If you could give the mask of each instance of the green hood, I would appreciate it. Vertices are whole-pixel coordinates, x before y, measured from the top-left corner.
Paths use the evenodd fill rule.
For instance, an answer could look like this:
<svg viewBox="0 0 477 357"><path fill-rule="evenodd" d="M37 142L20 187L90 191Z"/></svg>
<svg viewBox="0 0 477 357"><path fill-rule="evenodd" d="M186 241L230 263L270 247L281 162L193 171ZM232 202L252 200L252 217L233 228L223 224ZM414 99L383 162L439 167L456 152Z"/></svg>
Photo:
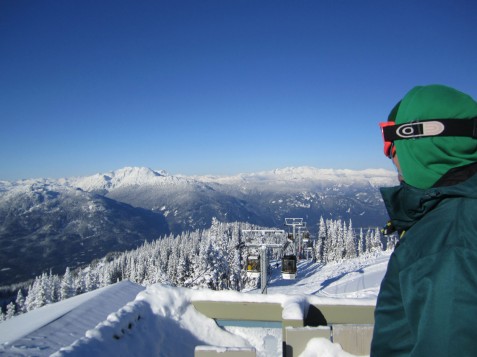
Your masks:
<svg viewBox="0 0 477 357"><path fill-rule="evenodd" d="M395 145L403 177L406 183L412 186L424 189L430 187L448 171L453 168L467 165L477 161L477 140L465 137L431 137L407 140L396 140ZM419 120L452 118L461 119L477 117L477 102L467 95L452 88L441 85L430 85L428 86L419 86L414 88L406 94L397 107L393 109L396 124L406 123Z"/></svg>

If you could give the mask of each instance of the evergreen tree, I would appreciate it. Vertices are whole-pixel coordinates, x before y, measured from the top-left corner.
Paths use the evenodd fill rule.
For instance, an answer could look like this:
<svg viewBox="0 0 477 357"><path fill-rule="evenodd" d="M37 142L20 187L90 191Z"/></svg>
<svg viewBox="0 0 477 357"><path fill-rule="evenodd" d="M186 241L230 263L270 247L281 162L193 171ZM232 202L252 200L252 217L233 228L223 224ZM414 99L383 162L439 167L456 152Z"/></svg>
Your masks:
<svg viewBox="0 0 477 357"><path fill-rule="evenodd" d="M17 306L17 309L18 313L23 313L27 311L26 309L25 302L25 298L23 294L22 289L19 289L17 293L17 296L15 302Z"/></svg>
<svg viewBox="0 0 477 357"><path fill-rule="evenodd" d="M63 300L67 299L73 296L74 296L73 281L73 279L69 267L66 267L65 273L62 278L61 280L60 289L60 299Z"/></svg>
<svg viewBox="0 0 477 357"><path fill-rule="evenodd" d="M237 221L233 226L231 232L231 237L228 250L232 254L229 254L229 258L230 276L229 275L230 288L233 290L240 291L242 286L242 277L241 279L242 267L241 262L242 256L242 252L240 248L241 238L240 233L240 229Z"/></svg>
<svg viewBox="0 0 477 357"><path fill-rule="evenodd" d="M357 249L356 238L352 224L351 218L349 221L349 225L346 231L345 244L346 259L350 259L355 258L357 255Z"/></svg>
<svg viewBox="0 0 477 357"><path fill-rule="evenodd" d="M185 247L179 251L178 263L177 266L176 279L177 283L179 286L183 286L184 282L188 279L189 263L187 253Z"/></svg>
<svg viewBox="0 0 477 357"><path fill-rule="evenodd" d="M345 222L341 221L341 219L339 219L337 223L337 227L338 233L337 231L338 241L337 249L338 261L339 261L343 260L346 256L346 249L345 238L347 234L347 230Z"/></svg>
<svg viewBox="0 0 477 357"><path fill-rule="evenodd" d="M212 252L213 248L210 242L206 237L202 237L199 248L199 253L196 257L194 264L195 269L193 273L192 282L194 286L205 287L209 286L212 263L210 260L213 256Z"/></svg>
<svg viewBox="0 0 477 357"><path fill-rule="evenodd" d="M81 269L80 269L78 273L74 279L74 283L75 295L83 294L83 293L87 292L86 288L85 279L85 274L86 276L85 270Z"/></svg>
<svg viewBox="0 0 477 357"><path fill-rule="evenodd" d="M177 275L176 277L179 256L178 255L178 250L175 246L169 251L171 251L168 258L167 271L167 276L169 281L173 282L174 285L177 285Z"/></svg>
<svg viewBox="0 0 477 357"><path fill-rule="evenodd" d="M328 235L326 225L322 215L320 217L318 230L318 234L316 248L316 253L315 253L318 260L324 263L328 262L327 261L327 245L326 247L327 241L327 237Z"/></svg>
<svg viewBox="0 0 477 357"><path fill-rule="evenodd" d="M371 229L369 229L366 231L365 238L365 244L366 250L365 248L366 253L370 253L372 251L373 245L373 233Z"/></svg>
<svg viewBox="0 0 477 357"><path fill-rule="evenodd" d="M26 299L26 307L27 311L33 310L43 306L47 303L47 295L46 288L47 290L46 278L46 274L44 273L40 276L36 277L34 281L30 287L28 291L28 295Z"/></svg>
<svg viewBox="0 0 477 357"><path fill-rule="evenodd" d="M25 299L25 310L27 311L31 311L33 308L34 310L33 304L34 298L33 298L35 291L34 293L34 288L35 284L33 282L29 287L27 291L27 295Z"/></svg>
<svg viewBox="0 0 477 357"><path fill-rule="evenodd" d="M10 302L7 306L6 314L5 319L9 319L13 317L15 314L15 310L16 310L14 302Z"/></svg>
<svg viewBox="0 0 477 357"><path fill-rule="evenodd" d="M101 269L99 277L100 281L100 287L104 287L114 283L115 281L112 280L112 275L114 264L111 262L107 264Z"/></svg>
<svg viewBox="0 0 477 357"><path fill-rule="evenodd" d="M365 249L365 238L362 227L360 228L358 240L358 256L362 256L366 250Z"/></svg>
<svg viewBox="0 0 477 357"><path fill-rule="evenodd" d="M328 237L327 256L327 262L333 262L338 261L339 255L339 234L337 221L329 220L327 222Z"/></svg>
<svg viewBox="0 0 477 357"><path fill-rule="evenodd" d="M372 240L371 251L374 252L379 252L383 250L383 246L381 240L381 233L379 229L380 228L375 227L374 232L372 235Z"/></svg>
<svg viewBox="0 0 477 357"><path fill-rule="evenodd" d="M85 292L93 291L98 288L98 278L97 273L95 269L89 268L91 269L88 269L85 275Z"/></svg>
<svg viewBox="0 0 477 357"><path fill-rule="evenodd" d="M49 273L49 274L50 275L46 276L47 292L47 304L53 303L59 301L60 299L60 289L61 281L58 275L54 274L53 275L51 269Z"/></svg>
<svg viewBox="0 0 477 357"><path fill-rule="evenodd" d="M40 280L39 291L37 297L37 306L39 307L43 306L52 302L51 297L52 296L50 280L49 281L49 276L45 273L44 272L41 276Z"/></svg>

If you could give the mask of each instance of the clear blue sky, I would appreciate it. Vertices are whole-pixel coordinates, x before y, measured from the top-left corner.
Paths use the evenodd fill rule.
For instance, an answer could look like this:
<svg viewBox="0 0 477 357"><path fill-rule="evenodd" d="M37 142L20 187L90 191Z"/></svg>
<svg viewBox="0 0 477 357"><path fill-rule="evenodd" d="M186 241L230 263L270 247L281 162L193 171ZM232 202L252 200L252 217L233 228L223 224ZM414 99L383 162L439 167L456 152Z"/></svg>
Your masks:
<svg viewBox="0 0 477 357"><path fill-rule="evenodd" d="M477 2L473 0L424 1L416 0L375 1L357 0L190 0L125 1L121 0L0 0L0 180L14 180L22 178L83 176L130 166L142 166L165 170L172 174L231 174L305 165L321 168L393 168L383 154L378 122L385 120L391 108L412 86L438 83L452 86L477 98Z"/></svg>

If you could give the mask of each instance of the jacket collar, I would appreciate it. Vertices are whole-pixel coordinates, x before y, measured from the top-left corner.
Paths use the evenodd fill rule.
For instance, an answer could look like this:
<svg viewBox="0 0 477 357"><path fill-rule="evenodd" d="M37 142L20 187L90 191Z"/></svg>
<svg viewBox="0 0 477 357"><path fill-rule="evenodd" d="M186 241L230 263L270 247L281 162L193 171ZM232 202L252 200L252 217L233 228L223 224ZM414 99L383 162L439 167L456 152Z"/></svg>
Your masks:
<svg viewBox="0 0 477 357"><path fill-rule="evenodd" d="M455 185L434 187L427 189L419 189L404 183L398 186L392 187L384 187L380 189L386 208L393 225L400 231L407 230L434 208L444 199L454 197L462 197L477 198L477 174L475 174L465 181Z"/></svg>

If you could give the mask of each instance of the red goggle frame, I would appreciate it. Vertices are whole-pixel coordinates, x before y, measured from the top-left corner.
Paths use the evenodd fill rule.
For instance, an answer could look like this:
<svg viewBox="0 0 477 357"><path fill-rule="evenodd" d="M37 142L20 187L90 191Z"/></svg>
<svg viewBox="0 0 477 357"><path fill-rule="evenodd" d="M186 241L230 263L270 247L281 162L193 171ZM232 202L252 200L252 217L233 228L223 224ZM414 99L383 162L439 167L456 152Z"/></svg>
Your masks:
<svg viewBox="0 0 477 357"><path fill-rule="evenodd" d="M384 152L385 156L391 159L393 158L396 152L395 147L393 141L387 141L384 133L384 129L385 127L394 126L396 122L389 121L387 122L383 122L379 123L379 125L381 129L382 136L384 143Z"/></svg>

